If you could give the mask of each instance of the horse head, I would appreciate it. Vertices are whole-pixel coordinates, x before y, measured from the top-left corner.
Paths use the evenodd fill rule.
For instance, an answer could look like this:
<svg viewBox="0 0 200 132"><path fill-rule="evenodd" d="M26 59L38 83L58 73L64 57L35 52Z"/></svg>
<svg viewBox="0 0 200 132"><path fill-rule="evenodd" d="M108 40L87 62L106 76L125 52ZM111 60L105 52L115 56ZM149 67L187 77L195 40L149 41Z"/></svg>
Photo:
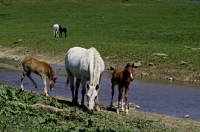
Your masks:
<svg viewBox="0 0 200 132"><path fill-rule="evenodd" d="M54 78L52 79L51 79L49 83L50 85L50 90L52 91L56 82L56 79L58 78Z"/></svg>
<svg viewBox="0 0 200 132"><path fill-rule="evenodd" d="M62 28L60 24L59 26L59 30L63 29Z"/></svg>
<svg viewBox="0 0 200 132"><path fill-rule="evenodd" d="M98 96L98 91L99 87L98 83L95 87L93 84L88 85L87 83L88 92L87 93L88 107L89 114L90 113L92 113L95 105L95 102Z"/></svg>
<svg viewBox="0 0 200 132"><path fill-rule="evenodd" d="M131 66L128 62L124 69L128 74L129 77L132 82L134 78L134 72L133 68L134 66L134 62Z"/></svg>

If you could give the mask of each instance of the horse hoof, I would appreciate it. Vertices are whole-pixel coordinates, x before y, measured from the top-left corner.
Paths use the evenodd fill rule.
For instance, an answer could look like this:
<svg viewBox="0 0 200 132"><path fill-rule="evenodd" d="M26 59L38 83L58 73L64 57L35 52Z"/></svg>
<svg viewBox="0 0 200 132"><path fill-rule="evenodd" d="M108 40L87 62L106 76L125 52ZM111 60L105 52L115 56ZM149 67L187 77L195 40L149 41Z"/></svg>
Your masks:
<svg viewBox="0 0 200 132"><path fill-rule="evenodd" d="M21 88L21 89L18 90L23 91L25 90Z"/></svg>
<svg viewBox="0 0 200 132"><path fill-rule="evenodd" d="M117 114L119 114L119 109L117 109Z"/></svg>
<svg viewBox="0 0 200 132"><path fill-rule="evenodd" d="M128 114L128 110L126 110L126 116Z"/></svg>
<svg viewBox="0 0 200 132"><path fill-rule="evenodd" d="M96 111L100 111L100 110L99 106L96 106Z"/></svg>
<svg viewBox="0 0 200 132"><path fill-rule="evenodd" d="M115 106L111 105L110 104L109 108L113 108Z"/></svg>
<svg viewBox="0 0 200 132"><path fill-rule="evenodd" d="M79 102L75 100L72 100L72 102L74 106L78 106L79 104ZM84 104L83 103L83 105L84 105Z"/></svg>

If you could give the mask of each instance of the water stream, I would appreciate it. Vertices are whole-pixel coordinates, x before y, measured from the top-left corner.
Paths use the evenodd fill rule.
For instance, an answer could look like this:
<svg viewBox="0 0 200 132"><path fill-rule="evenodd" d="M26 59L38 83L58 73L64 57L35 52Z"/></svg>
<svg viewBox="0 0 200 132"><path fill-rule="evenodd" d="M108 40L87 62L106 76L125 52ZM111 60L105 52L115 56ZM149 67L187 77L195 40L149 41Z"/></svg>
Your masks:
<svg viewBox="0 0 200 132"><path fill-rule="evenodd" d="M198 85L190 84L176 83L172 83L168 81L155 80L151 80L145 79L146 80L137 79L130 83L129 98L129 102L133 102L141 107L139 111L161 114L178 117L182 117L188 114L190 119L195 119L200 120L200 89ZM71 98L71 92L69 86L65 90L66 74L64 67L52 65L53 69L56 71L56 75L58 78L53 91L48 90L50 95L57 96L62 96L66 97ZM6 84L20 89L20 77L22 71L18 70L13 70L0 67L0 83ZM107 106L110 104L111 94L111 84L110 80L111 76L109 73L105 72L102 80L100 86L100 103ZM44 94L43 84L41 79L38 75L32 74L32 77L38 85L37 89L33 86L32 82L26 77L24 80L24 89L38 92ZM0 59L0 62L15 65L17 62L10 60ZM115 89L114 102L118 101L117 100L118 92L117 85ZM81 89L80 87L79 98L81 100ZM86 96L85 99L86 102Z"/></svg>

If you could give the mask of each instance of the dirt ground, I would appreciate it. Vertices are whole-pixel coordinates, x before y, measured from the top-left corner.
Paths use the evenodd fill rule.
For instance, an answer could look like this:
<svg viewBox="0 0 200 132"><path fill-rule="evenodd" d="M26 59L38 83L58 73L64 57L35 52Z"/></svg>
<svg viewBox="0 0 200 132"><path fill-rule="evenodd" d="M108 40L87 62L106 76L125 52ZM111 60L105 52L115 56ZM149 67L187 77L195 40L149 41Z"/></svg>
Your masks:
<svg viewBox="0 0 200 132"><path fill-rule="evenodd" d="M139 68L135 69L136 73L136 78L144 77L147 78L153 78L166 79L170 81L186 81L195 83L199 83L198 79L200 75L197 73L190 73L181 69L171 69L170 70L168 66L163 65L158 67L154 66L143 66ZM134 111L130 111L128 117L122 117L124 118L137 117L151 120L158 121L158 124L165 124L167 127L176 128L180 131L184 131L192 130L189 128L199 128L200 130L200 121L192 120L188 118L179 118L167 116L165 115L155 114L144 112ZM55 64L60 66L64 66L64 60L65 54L60 54L56 55L52 54L44 53L43 54L38 51L32 51L27 48L21 47L16 47L10 48L0 47L0 58L5 58L17 60L21 60L22 59L26 56L32 56L40 60L42 60L51 64ZM108 62L106 58L103 58L105 63L106 69L109 69L110 67L111 66L120 68L121 67L126 64L115 64ZM14 67L0 62L0 67L14 68ZM114 112L107 111L113 114ZM144 63L146 62L142 62L140 63Z"/></svg>
<svg viewBox="0 0 200 132"><path fill-rule="evenodd" d="M148 65L148 62L142 61L140 61L142 65L138 68L135 68L135 77L138 78L160 79L165 80L172 81L185 82L199 84L200 82L200 72L196 71L197 72L193 72L189 71L187 67L193 67L191 66L181 66L177 67L177 64L159 64L151 66ZM42 53L34 49L32 50L22 47L16 47L10 48L0 47L0 58L5 58L17 60L21 60L22 59L26 56L32 56L40 60L46 61L48 63L57 65L62 66L64 66L64 61L65 53L61 54L46 53ZM109 57L104 57L105 69L109 72L113 72L109 70L111 66L112 67L117 68L117 69L122 68L127 64L125 63L120 63L122 62L114 63L109 61ZM134 63L132 62L126 62L129 63Z"/></svg>

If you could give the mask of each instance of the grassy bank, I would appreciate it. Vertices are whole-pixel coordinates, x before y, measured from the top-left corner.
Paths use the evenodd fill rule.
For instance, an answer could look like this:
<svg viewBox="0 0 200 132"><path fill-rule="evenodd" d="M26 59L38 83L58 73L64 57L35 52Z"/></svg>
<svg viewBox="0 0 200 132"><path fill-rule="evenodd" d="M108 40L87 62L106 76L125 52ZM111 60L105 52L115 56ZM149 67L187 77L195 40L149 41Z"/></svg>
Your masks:
<svg viewBox="0 0 200 132"><path fill-rule="evenodd" d="M130 131L139 130L139 129L143 130L147 129L152 126L153 121L148 120L132 119L124 121L125 127L121 120L116 120L114 116L110 115L106 115L105 113L95 113L94 115L90 115L84 112L79 108L72 108L64 103L60 103L56 98L43 96L36 94L28 92L23 92L11 87L1 85L0 91L1 105L0 118L1 116L0 129L2 131L105 131L123 131L125 130ZM51 106L57 108L62 109L66 112L58 113L55 111L49 111L51 110L46 111L41 108L37 108L31 107L35 104L42 104L46 106Z"/></svg>
<svg viewBox="0 0 200 132"><path fill-rule="evenodd" d="M0 3L1 14L0 12L0 46L12 47L19 46L23 46L28 47L33 50L38 49L42 52L51 52L55 54L64 53L70 48L74 46L81 46L87 48L93 46L100 52L103 57L109 57L108 61L113 62L139 61L143 60L148 62L161 63L177 63L181 60L196 66L196 70L199 69L200 64L199 60L200 50L191 50L184 47L199 48L200 42L200 24L199 13L200 3L189 0L173 0L175 1L167 0L156 1L152 0L135 0L128 3L120 1L110 0L93 1L89 0L68 0L64 1L60 0L53 1L19 0L17 1L13 1L10 6L6 6ZM52 26L56 23L68 29L67 38L53 38ZM164 53L169 55L166 59L152 57L152 53ZM18 43L18 39L22 39L22 42Z"/></svg>
<svg viewBox="0 0 200 132"><path fill-rule="evenodd" d="M129 117L123 114L118 115L114 112L106 110L104 106L101 106L102 112L95 112L91 115L85 112L84 108L80 107L74 107L70 105L71 101L62 100L52 97L47 97L39 94L28 92L21 91L16 88L0 84L0 100L1 98L0 107L0 119L1 117L0 126L0 130L3 131L46 131L50 132L61 131L72 131L76 132L80 131L101 132L118 132L125 131L129 132L140 131L146 131L150 132L159 131L198 131L198 127L199 123L195 122L191 122L184 120L175 123L173 119L169 120L170 124L161 122L163 120L159 118L155 119L148 119L148 115L145 115L145 119L141 117L133 117L139 113L129 113ZM42 107L35 107L37 106L44 106Z"/></svg>

